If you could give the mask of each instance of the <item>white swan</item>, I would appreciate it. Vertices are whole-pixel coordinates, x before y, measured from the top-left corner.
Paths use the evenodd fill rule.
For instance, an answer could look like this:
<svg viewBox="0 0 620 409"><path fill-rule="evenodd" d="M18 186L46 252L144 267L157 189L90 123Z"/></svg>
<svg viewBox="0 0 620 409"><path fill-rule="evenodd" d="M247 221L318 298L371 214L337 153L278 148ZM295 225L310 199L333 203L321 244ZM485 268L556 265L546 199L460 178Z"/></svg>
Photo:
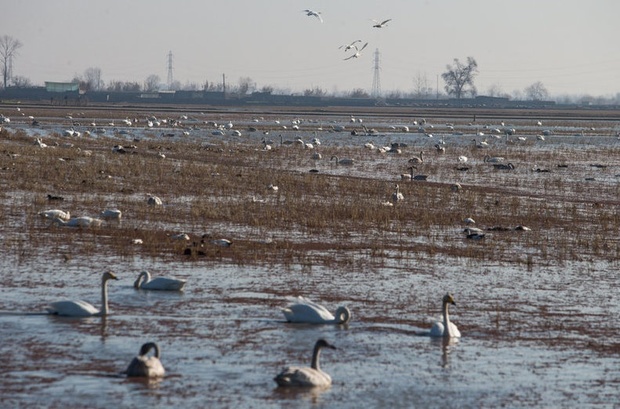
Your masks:
<svg viewBox="0 0 620 409"><path fill-rule="evenodd" d="M151 205L155 206L159 206L163 204L162 200L157 196L151 195L149 195L147 201L148 204Z"/></svg>
<svg viewBox="0 0 620 409"><path fill-rule="evenodd" d="M107 315L109 311L108 304L107 280L119 280L113 272L105 272L102 276L101 282L102 300L102 308L100 311L92 305L84 301L79 300L75 301L61 301L52 303L47 309L48 313L63 316L78 317L99 316L103 316Z"/></svg>
<svg viewBox="0 0 620 409"><path fill-rule="evenodd" d="M118 209L106 209L100 213L100 217L103 219L120 220L122 217L122 212Z"/></svg>
<svg viewBox="0 0 620 409"><path fill-rule="evenodd" d="M60 219L66 221L70 219L70 212L66 212L59 209L50 209L52 210L47 210L39 212L39 215L45 218L50 219Z"/></svg>
<svg viewBox="0 0 620 409"><path fill-rule="evenodd" d="M321 348L326 348L335 349L337 348L323 339L319 339L314 346L311 367L298 367L294 366L286 368L274 378L275 382L281 387L326 387L331 385L332 381L330 375L322 371L319 366L319 359Z"/></svg>
<svg viewBox="0 0 620 409"><path fill-rule="evenodd" d="M151 275L148 271L142 271L137 278L134 283L134 287L137 289L151 290L174 291L183 291L184 287L186 283L186 280L163 277L152 278Z"/></svg>
<svg viewBox="0 0 620 409"><path fill-rule="evenodd" d="M343 158L341 159L337 156L332 156L329 161L334 160L336 161L336 164L345 165L349 166L354 164L354 159L348 158Z"/></svg>
<svg viewBox="0 0 620 409"><path fill-rule="evenodd" d="M492 157L489 155L485 155L484 158L484 162L487 163L497 163L502 162L506 159L503 157Z"/></svg>
<svg viewBox="0 0 620 409"><path fill-rule="evenodd" d="M421 151L419 156L414 156L407 162L412 163L422 163L424 162L424 158L423 157L424 153L425 152Z"/></svg>
<svg viewBox="0 0 620 409"><path fill-rule="evenodd" d="M289 304L281 310L288 322L297 323L320 324L345 324L349 322L351 318L351 314L348 308L343 306L338 307L334 316L324 307L303 297L288 297Z"/></svg>
<svg viewBox="0 0 620 409"><path fill-rule="evenodd" d="M72 218L66 221L59 218L56 218L52 221L59 225L71 227L78 227L82 228L95 227L99 227L103 224L103 220L86 216L82 216L78 217Z"/></svg>
<svg viewBox="0 0 620 409"><path fill-rule="evenodd" d="M160 360L160 350L158 345L152 341L147 343L143 344L140 350L139 355L132 360L124 373L129 377L163 377L165 373L165 370ZM151 349L154 349L154 356L148 357L147 355Z"/></svg>
<svg viewBox="0 0 620 409"><path fill-rule="evenodd" d="M448 293L443 297L442 304L442 308L443 320L434 323L432 327L430 332L430 336L435 337L444 337L448 338L453 337L461 337L461 334L456 325L449 320L449 315L448 308L449 304L456 305L452 295Z"/></svg>
<svg viewBox="0 0 620 409"><path fill-rule="evenodd" d="M398 183L395 186L395 192L393 192L391 198L392 198L392 202L395 204L400 201L404 201L404 197L402 193L400 192ZM413 169L412 172L413 174Z"/></svg>

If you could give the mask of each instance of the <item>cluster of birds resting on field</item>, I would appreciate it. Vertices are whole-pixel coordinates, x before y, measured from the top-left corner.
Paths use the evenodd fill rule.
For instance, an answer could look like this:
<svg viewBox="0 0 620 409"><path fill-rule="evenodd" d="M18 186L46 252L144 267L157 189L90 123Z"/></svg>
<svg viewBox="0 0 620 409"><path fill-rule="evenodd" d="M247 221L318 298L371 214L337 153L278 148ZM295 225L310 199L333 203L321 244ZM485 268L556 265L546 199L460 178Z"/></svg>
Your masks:
<svg viewBox="0 0 620 409"><path fill-rule="evenodd" d="M339 49L344 49L345 53L346 52L352 49L353 53L347 57L343 60L348 60L360 57L363 50L368 46L368 41L361 45L362 41L358 39L346 44L340 46ZM308 16L317 18L322 24L323 22L322 13L319 11L315 11L310 9L306 9L302 11ZM373 23L372 27L380 29L388 26L386 25L393 19L388 19L381 21L376 20L372 19Z"/></svg>
<svg viewBox="0 0 620 409"><path fill-rule="evenodd" d="M351 312L346 306L339 306L334 315L325 307L300 296L288 298L288 305L281 310L287 322L294 323L325 325L329 324L338 325L345 325L351 320ZM314 346L310 367L298 366L291 366L286 368L273 379L281 387L329 387L332 382L331 376L320 369L319 362L320 353L323 348L336 349L336 347L324 339L319 339ZM108 316L109 312L108 301L108 281L119 279L113 272L104 272L101 279L102 295L100 310L87 302L79 300L52 302L47 308L47 313L61 316L76 317ZM161 354L159 346L154 342L147 342L141 346L139 353L121 374L131 377L158 378L165 376L165 370L160 360ZM429 331L419 333L419 335L438 337L448 340L461 337L461 333L455 324L449 320L449 305L457 305L452 295L448 293L442 299L442 320L434 323ZM160 277L153 278L149 272L143 270L134 283L134 288L139 290L184 291L186 280L174 278ZM150 350L154 350L154 355L149 356Z"/></svg>

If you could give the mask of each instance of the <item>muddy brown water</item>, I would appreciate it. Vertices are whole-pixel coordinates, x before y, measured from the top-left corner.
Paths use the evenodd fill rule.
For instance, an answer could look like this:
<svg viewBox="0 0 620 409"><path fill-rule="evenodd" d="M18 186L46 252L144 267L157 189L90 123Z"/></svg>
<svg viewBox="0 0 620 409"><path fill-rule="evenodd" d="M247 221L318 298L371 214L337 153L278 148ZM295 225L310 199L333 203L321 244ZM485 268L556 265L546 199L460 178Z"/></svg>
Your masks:
<svg viewBox="0 0 620 409"><path fill-rule="evenodd" d="M143 126L127 128L128 134L110 133L70 139L59 135L68 122L65 111L48 116L41 127L32 128L26 119L13 118L3 132L2 257L0 264L0 402L2 407L330 407L614 407L620 404L620 344L617 340L617 253L619 149L617 121L545 119L553 133L541 140L534 116L510 121L518 131L515 137L494 138L491 130L502 125L489 119L489 129L449 116L434 121L432 137L415 131L411 117L366 116L365 125L378 128L378 135L360 137L331 130L331 125L352 126L348 116L315 116L298 131L277 128L264 113L193 114L198 120L190 135L165 138ZM179 179L174 195L156 187L168 179L163 171L199 165L203 154L186 158L171 149L164 162L144 159L143 166L162 171L151 187L118 171L115 188L93 175L92 184L72 183L66 161L49 161L61 176L38 176L54 185L12 180L20 174L31 177L26 167L49 163L31 145L33 137L93 149L98 171L120 159L109 149L118 142L186 147L213 144L223 154L234 151L216 170L238 185L245 183L235 174L254 174L257 180L241 187L219 187L222 196L204 196L194 185ZM308 159L309 152L293 145L279 147L262 162L281 186L277 197L266 191L261 170L244 171L243 156L257 155L264 134L245 131L249 126L269 128L272 139L320 138L320 152L352 155L359 162L350 168ZM323 336L339 348L322 352L321 366L334 379L331 388L320 390L289 390L277 388L273 378L286 364L309 365L313 343ZM354 316L347 326L286 324L280 309L289 295L304 295L332 309L347 305ZM345 199L337 206L348 206L352 220L299 220L273 209L286 209L299 219L291 180L303 185L306 207L358 194L360 205L373 206L374 183L380 183L372 213L366 214ZM50 225L36 214L46 208L65 207L92 214L114 204L126 212L121 223L106 222L100 229L74 229ZM111 269L120 279L109 283L110 315L104 318L65 318L43 314L48 303L64 299L82 299L100 307L100 274ZM120 375L147 340L159 343L167 376L160 380L136 381ZM464 336L450 343L420 335L441 315L441 297L449 290L457 301L450 314ZM204 232L215 232L234 241L230 248L206 247L206 256L189 257L181 253L188 244L172 243L169 235L184 230L195 240ZM131 285L141 270L188 280L185 293L136 291ZM406 158L422 149L427 152L429 181L416 184L400 180L400 173L406 173ZM471 147L477 132L484 132L492 156L506 156L516 165L514 171L497 171L482 161L483 153ZM355 181L347 193L305 178L309 168L319 169L318 177ZM243 135L213 136L205 120L221 121L230 117ZM369 141L383 147L393 142L407 143L402 156L370 153L362 144ZM399 204L385 214L380 202L389 199L395 181L404 189L406 208ZM464 217L473 217L486 234L483 240L467 240L462 232ZM161 210L143 209L146 189L162 194L167 204ZM205 204L234 207L247 213L212 218ZM532 231L486 230L498 226L528 225ZM455 171L459 154L468 156L469 171ZM440 157L431 150L441 137L446 143L446 154ZM47 193L62 193L66 203L47 203ZM462 193L444 193L456 181L465 186ZM155 149L144 149L133 157L150 159ZM408 134L394 129L403 123L413 128ZM144 238L144 245L129 245L129 238ZM281 122L302 116L276 115ZM107 121L126 117L113 111ZM91 120L85 111L80 130ZM62 158L73 154L58 146ZM267 203L249 203L253 195ZM207 167L220 159L209 155ZM79 177L91 178L84 166ZM263 221L261 215L283 221Z"/></svg>

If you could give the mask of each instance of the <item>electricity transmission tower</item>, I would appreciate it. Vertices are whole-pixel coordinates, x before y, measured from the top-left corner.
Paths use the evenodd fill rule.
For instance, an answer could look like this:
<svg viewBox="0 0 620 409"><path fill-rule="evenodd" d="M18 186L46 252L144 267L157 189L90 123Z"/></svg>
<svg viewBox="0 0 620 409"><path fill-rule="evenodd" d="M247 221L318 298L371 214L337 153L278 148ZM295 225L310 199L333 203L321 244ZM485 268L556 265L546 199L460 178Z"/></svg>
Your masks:
<svg viewBox="0 0 620 409"><path fill-rule="evenodd" d="M173 55L171 51L169 51L168 56L168 70L167 79L168 89L171 90L173 81Z"/></svg>
<svg viewBox="0 0 620 409"><path fill-rule="evenodd" d="M371 93L372 97L379 98L381 94L380 73L380 54L378 49L376 49L374 55L374 71L372 87Z"/></svg>

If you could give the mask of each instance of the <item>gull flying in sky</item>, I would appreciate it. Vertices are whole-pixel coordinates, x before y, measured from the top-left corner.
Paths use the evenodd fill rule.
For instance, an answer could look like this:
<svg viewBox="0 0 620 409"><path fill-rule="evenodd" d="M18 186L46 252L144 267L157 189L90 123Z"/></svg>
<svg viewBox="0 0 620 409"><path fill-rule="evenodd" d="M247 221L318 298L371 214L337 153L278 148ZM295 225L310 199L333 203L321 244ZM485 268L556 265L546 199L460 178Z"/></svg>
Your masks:
<svg viewBox="0 0 620 409"><path fill-rule="evenodd" d="M302 12L305 12L307 16L312 16L317 17L320 21L322 24L323 20L321 16L321 12L317 12L309 9L307 9Z"/></svg>
<svg viewBox="0 0 620 409"><path fill-rule="evenodd" d="M368 44L368 42L366 42L362 47L358 49L355 45L352 47L356 49L356 53L344 59L344 60L348 60L354 58L359 58L361 55L361 51L365 49Z"/></svg>
<svg viewBox="0 0 620 409"><path fill-rule="evenodd" d="M392 20L393 19L388 19L381 22L377 21L378 20L372 20L376 23L373 26L373 28L381 28L386 27L388 22Z"/></svg>
<svg viewBox="0 0 620 409"><path fill-rule="evenodd" d="M344 50L345 52L351 49L356 48L357 50L357 46L355 44L359 42L361 43L361 40L356 40L352 42L353 43L343 45L338 48L340 49L344 48Z"/></svg>

